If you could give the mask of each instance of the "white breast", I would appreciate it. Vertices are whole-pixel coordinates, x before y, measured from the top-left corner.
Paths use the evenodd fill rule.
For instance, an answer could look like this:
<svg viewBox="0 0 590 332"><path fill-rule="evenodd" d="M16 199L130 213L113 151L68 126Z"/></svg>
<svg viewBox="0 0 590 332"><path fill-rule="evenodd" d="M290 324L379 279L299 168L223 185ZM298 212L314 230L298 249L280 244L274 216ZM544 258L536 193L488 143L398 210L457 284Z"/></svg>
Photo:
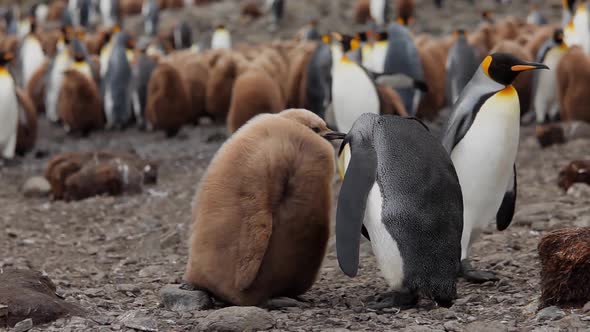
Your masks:
<svg viewBox="0 0 590 332"><path fill-rule="evenodd" d="M10 142L16 138L16 134L18 123L18 101L15 92L15 86L13 78L6 72L0 74L0 99L2 102L2 107L0 107L0 153L5 157L10 157L14 155L14 147L11 148L12 151L7 151L7 145L10 145Z"/></svg>
<svg viewBox="0 0 590 332"><path fill-rule="evenodd" d="M231 37L228 31L224 29L217 29L214 33L212 37L211 48L214 49L230 49L231 47Z"/></svg>
<svg viewBox="0 0 590 332"><path fill-rule="evenodd" d="M27 36L24 41L21 51L24 87L26 86L33 75L43 64L45 61L45 56L41 45L39 41L35 37L31 36Z"/></svg>
<svg viewBox="0 0 590 332"><path fill-rule="evenodd" d="M385 23L385 19L384 14L385 5L387 0L371 0L370 3L370 12L372 17L378 25L382 25Z"/></svg>
<svg viewBox="0 0 590 332"><path fill-rule="evenodd" d="M361 67L354 63L349 61L341 61L335 65L333 72L332 96L333 95L334 114L338 130L345 133L349 131L358 117L364 113L380 114L380 102L377 92L373 83Z"/></svg>
<svg viewBox="0 0 590 332"><path fill-rule="evenodd" d="M100 53L100 74L102 79L106 74L108 68L108 64L112 50L113 46L113 42L111 39L103 48Z"/></svg>
<svg viewBox="0 0 590 332"><path fill-rule="evenodd" d="M451 156L458 175L463 194L464 206L464 226L462 242L462 258L466 258L472 231L482 228L491 221L494 220L512 175L513 168L516 158L519 140L520 110L518 97L514 89L514 94L498 93L487 100L482 106L468 132L453 150Z"/></svg>
<svg viewBox="0 0 590 332"><path fill-rule="evenodd" d="M557 68L559 62L567 49L566 48L554 47L547 54L544 62L549 68L553 68L553 70L544 70L537 73L538 77L534 100L534 106L536 115L537 123L542 123L548 114L554 117L559 110L559 102L557 92L557 73L555 69Z"/></svg>
<svg viewBox="0 0 590 332"><path fill-rule="evenodd" d="M56 122L59 118L57 112L57 102L63 79L63 72L71 65L71 60L66 50L65 50L58 54L56 58L50 74L50 82L47 93L47 116L51 121Z"/></svg>
<svg viewBox="0 0 590 332"><path fill-rule="evenodd" d="M573 20L576 37L578 45L582 47L586 53L586 54L590 54L590 20L588 12L585 8L579 8L576 13Z"/></svg>
<svg viewBox="0 0 590 332"><path fill-rule="evenodd" d="M374 68L374 72L378 73L382 73L384 72L384 68L387 49L387 45L388 46L386 41L380 41L376 43L375 44L372 54L372 61Z"/></svg>
<svg viewBox="0 0 590 332"><path fill-rule="evenodd" d="M383 205L381 193L378 184L374 183L367 200L367 206L365 211L364 224L370 236L372 248L381 272L390 287L394 290L399 290L403 282L403 261L397 244L382 222L382 205Z"/></svg>

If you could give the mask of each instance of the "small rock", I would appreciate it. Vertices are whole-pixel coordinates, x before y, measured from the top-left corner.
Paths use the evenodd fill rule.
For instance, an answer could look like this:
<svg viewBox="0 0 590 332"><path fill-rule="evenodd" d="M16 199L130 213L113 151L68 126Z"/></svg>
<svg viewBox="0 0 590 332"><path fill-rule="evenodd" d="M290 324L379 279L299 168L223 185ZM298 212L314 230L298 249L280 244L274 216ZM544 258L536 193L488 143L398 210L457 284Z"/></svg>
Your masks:
<svg viewBox="0 0 590 332"><path fill-rule="evenodd" d="M268 301L265 306L266 307L270 309L278 309L292 307L301 307L305 306L305 303L296 300L291 298L283 297L279 297L281 298L275 298Z"/></svg>
<svg viewBox="0 0 590 332"><path fill-rule="evenodd" d="M495 332L508 331L508 328L503 324L499 322L485 322L477 321L469 324L465 326L464 330L466 331L489 332Z"/></svg>
<svg viewBox="0 0 590 332"><path fill-rule="evenodd" d="M211 308L213 304L210 296L206 293L198 290L192 291L180 289L180 285L167 285L161 289L160 294L161 301L165 308L171 311L182 312L197 310L205 310Z"/></svg>
<svg viewBox="0 0 590 332"><path fill-rule="evenodd" d="M213 312L200 321L200 329L207 331L237 331L250 331L267 330L273 327L275 323L275 319L268 311L255 307L238 307L234 306L221 309Z"/></svg>
<svg viewBox="0 0 590 332"><path fill-rule="evenodd" d="M49 182L45 178L41 176L36 176L28 179L23 186L22 191L25 197L47 197L51 191L51 186Z"/></svg>
<svg viewBox="0 0 590 332"><path fill-rule="evenodd" d="M447 321L449 322L445 322L443 326L445 330L445 331L452 332L461 332L462 330L462 328L460 324L456 322L452 321Z"/></svg>
<svg viewBox="0 0 590 332"><path fill-rule="evenodd" d="M0 305L0 317L4 317L8 315L8 306L1 304Z"/></svg>
<svg viewBox="0 0 590 332"><path fill-rule="evenodd" d="M134 310L126 313L119 317L119 320L125 327L141 331L152 332L158 332L158 324L154 319L147 317L147 314L142 312L138 310Z"/></svg>
<svg viewBox="0 0 590 332"><path fill-rule="evenodd" d="M590 312L590 301L586 303L583 308L583 312ZM1 311L1 307L0 309ZM1 317L1 313L0 315Z"/></svg>
<svg viewBox="0 0 590 332"><path fill-rule="evenodd" d="M133 284L120 284L116 286L116 290L123 293L130 293L137 294L141 293L141 291L139 287L137 285Z"/></svg>
<svg viewBox="0 0 590 332"><path fill-rule="evenodd" d="M559 308L555 306L551 306L543 309L539 311L536 317L536 320L540 322L545 321L549 321L558 320L564 317L565 313Z"/></svg>
<svg viewBox="0 0 590 332"><path fill-rule="evenodd" d="M522 309L522 312L524 315L532 317L536 313L540 303L539 299L535 299L527 305Z"/></svg>
<svg viewBox="0 0 590 332"><path fill-rule="evenodd" d="M567 141L572 140L579 139L590 138L590 125L584 122L580 121L573 121L569 122L563 123L565 134Z"/></svg>
<svg viewBox="0 0 590 332"><path fill-rule="evenodd" d="M11 331L12 332L24 332L28 331L33 328L33 323L32 319L28 318L29 319L26 319L17 323Z"/></svg>
<svg viewBox="0 0 590 332"><path fill-rule="evenodd" d="M158 276L162 274L162 270L161 267L157 266L147 266L139 271L138 273L139 277L145 278L146 277L151 277Z"/></svg>

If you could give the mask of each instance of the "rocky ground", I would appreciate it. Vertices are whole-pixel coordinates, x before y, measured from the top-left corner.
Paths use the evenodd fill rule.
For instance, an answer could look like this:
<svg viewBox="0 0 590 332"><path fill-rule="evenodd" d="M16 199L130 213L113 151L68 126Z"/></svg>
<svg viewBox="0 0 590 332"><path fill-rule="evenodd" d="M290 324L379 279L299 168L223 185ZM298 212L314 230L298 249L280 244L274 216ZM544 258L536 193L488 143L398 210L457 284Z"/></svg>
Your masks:
<svg viewBox="0 0 590 332"><path fill-rule="evenodd" d="M226 129L212 125L184 129L177 138L166 140L162 133L145 133L133 129L122 132L100 132L83 139L66 136L63 131L41 120L38 149L52 154L65 151L97 149L134 150L144 157L160 161L160 182L139 195L118 197L99 197L71 203L55 202L45 198L25 198L21 192L22 185L29 177L42 174L47 157L37 159L31 154L16 164L0 169L0 267L21 267L44 271L57 284L59 293L69 301L85 308L89 315L59 320L32 330L67 331L195 331L207 327L207 323L223 316L218 306L210 310L179 312L163 309L158 293L165 285L180 282L186 261L191 202L195 188L209 161L222 143L218 135ZM230 313L232 317L250 313L275 331L369 331L392 330L425 331L590 331L590 311L551 308L537 314L539 292L539 265L536 249L540 237L549 230L569 226L590 226L590 188L581 186L566 194L556 186L558 171L574 159L588 158L590 140L580 140L541 150L532 136L532 128L523 128L518 161L519 193L514 223L507 231L499 233L491 226L474 246L473 255L476 266L497 272L501 278L499 282L480 285L459 284L459 298L451 309L438 308L432 302L424 301L415 309L373 312L364 305L387 288L377 269L369 244L363 243L359 276L351 280L339 270L332 244L317 283L303 298L304 302L287 301L262 311ZM477 15L460 0L447 1L451 5L440 14L433 9L431 1L419 2L417 28L435 33L453 30L451 21L467 25L477 21ZM349 1L311 1L288 1L293 7L308 3L312 9L331 8L335 11L322 22L322 26L348 29ZM237 33L245 40L262 40L270 37L262 21L247 24L232 16L232 24L245 26ZM232 8L236 10L235 2L223 1L212 6L205 22L194 21L203 26ZM289 12L284 34L294 32L308 12ZM505 13L525 14L524 1L499 10ZM479 8L492 7L493 1L483 1Z"/></svg>

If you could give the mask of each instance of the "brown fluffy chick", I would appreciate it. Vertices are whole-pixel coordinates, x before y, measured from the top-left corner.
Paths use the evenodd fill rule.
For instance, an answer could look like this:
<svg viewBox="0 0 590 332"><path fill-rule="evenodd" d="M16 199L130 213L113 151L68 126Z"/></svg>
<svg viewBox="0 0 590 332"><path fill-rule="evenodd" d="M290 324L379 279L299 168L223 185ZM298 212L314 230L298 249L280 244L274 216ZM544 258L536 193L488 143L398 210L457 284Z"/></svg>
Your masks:
<svg viewBox="0 0 590 332"><path fill-rule="evenodd" d="M259 115L241 128L220 148L200 182L193 206L193 222L189 258L184 279L190 286L210 292L218 298L235 305L258 305L272 297L301 295L311 287L315 280L324 256L329 235L334 167L334 152L331 144L322 137L334 138L321 118L307 110L293 109L276 114Z"/></svg>

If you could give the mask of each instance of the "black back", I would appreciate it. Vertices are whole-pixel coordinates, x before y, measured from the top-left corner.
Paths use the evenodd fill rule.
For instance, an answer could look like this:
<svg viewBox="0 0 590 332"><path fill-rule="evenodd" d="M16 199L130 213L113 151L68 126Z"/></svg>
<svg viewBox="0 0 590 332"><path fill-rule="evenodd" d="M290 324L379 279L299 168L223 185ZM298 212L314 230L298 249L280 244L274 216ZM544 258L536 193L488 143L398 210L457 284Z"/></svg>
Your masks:
<svg viewBox="0 0 590 332"><path fill-rule="evenodd" d="M330 48L327 44L320 42L311 56L307 69L306 99L307 103L306 108L324 119L325 116L325 106L330 102L332 76L331 78L332 57Z"/></svg>

